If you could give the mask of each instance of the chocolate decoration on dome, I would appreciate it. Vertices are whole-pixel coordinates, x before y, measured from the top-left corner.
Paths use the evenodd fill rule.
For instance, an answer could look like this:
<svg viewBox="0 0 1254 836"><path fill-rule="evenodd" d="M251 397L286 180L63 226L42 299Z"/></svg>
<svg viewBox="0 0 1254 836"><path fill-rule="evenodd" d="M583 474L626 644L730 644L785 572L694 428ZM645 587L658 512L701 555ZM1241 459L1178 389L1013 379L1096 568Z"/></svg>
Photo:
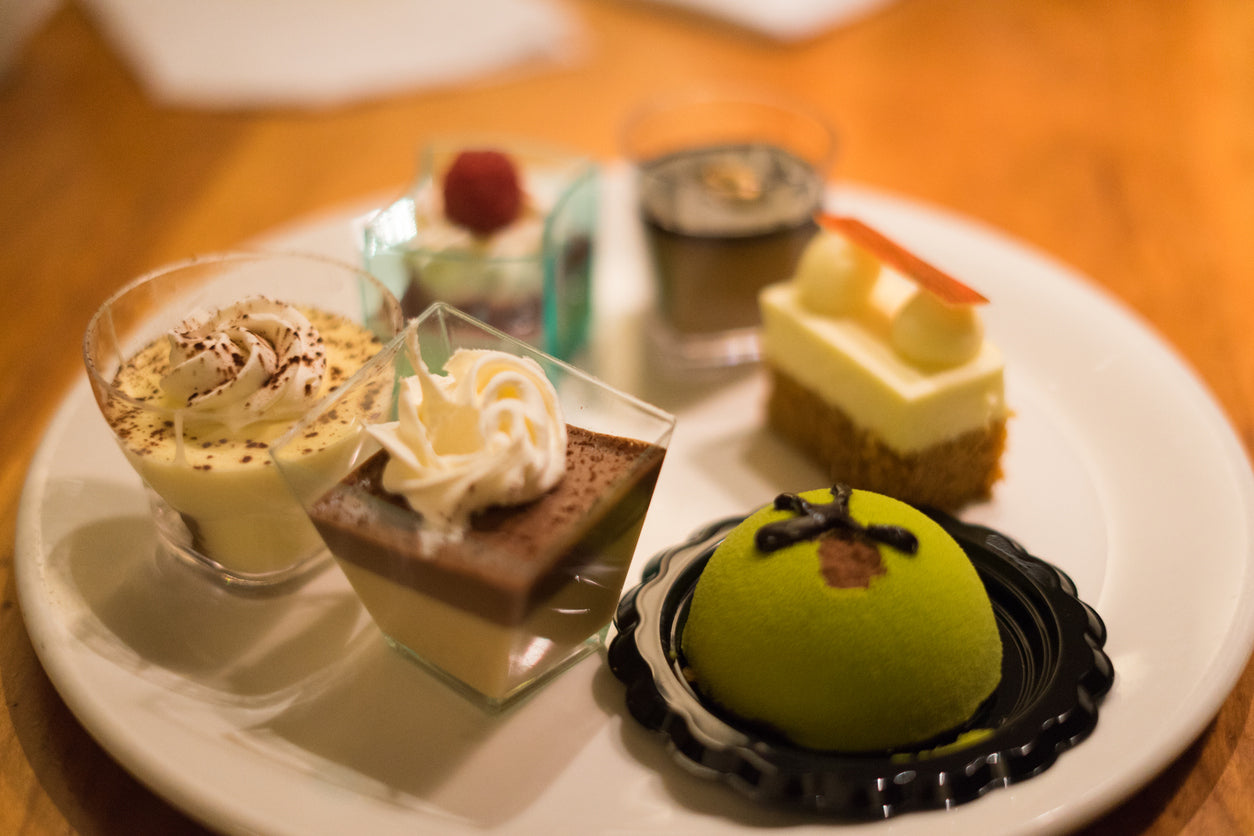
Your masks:
<svg viewBox="0 0 1254 836"><path fill-rule="evenodd" d="M852 491L848 485L838 484L831 488L833 502L821 504L811 503L795 494L787 493L778 495L774 501L774 509L792 511L799 516L766 524L759 529L755 536L755 545L760 551L769 553L800 542L812 540L827 532L845 531L894 548L912 556L918 549L918 540L914 534L901 526L875 524L863 526L849 515L848 502Z"/></svg>

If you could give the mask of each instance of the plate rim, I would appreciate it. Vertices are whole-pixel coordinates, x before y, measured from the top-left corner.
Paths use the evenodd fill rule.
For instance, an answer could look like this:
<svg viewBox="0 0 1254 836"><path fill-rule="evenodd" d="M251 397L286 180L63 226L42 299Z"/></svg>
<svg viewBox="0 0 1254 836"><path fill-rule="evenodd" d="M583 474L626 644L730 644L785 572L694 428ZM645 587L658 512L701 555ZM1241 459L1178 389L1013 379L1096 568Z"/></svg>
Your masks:
<svg viewBox="0 0 1254 836"><path fill-rule="evenodd" d="M37 654L59 694L90 734L141 782L203 822L230 829L241 826L262 828L275 823L266 817L223 808L222 799L204 790L189 789L176 775L153 774L142 748L130 741L102 706L94 703L64 666L53 641L61 625L38 593L44 552L39 522L41 500L51 462L83 398L91 398L81 380L66 391L32 458L18 505L14 573L20 607ZM1230 421L1208 388L1174 347L1161 338L1146 321L1103 288L1052 257L977 220L911 198L843 182L833 187L836 201L851 201L871 219L887 216L898 226L937 227L977 239L980 247L993 247L1010 256L1035 262L1102 315L1114 318L1140 335L1178 373L1176 383L1189 387L1188 403L1226 453L1226 472L1241 493L1246 557L1250 556L1251 511L1254 507L1254 479L1248 457ZM1247 567L1230 624L1206 671L1207 688L1199 683L1188 693L1201 696L1191 701L1169 733L1159 736L1141 760L1151 762L1148 768L1107 779L1104 792L1081 794L1020 824L1019 832L1042 832L1081 825L1120 803L1178 758L1214 718L1244 672L1254 646L1254 579ZM346 214L337 212L285 227L282 234L294 240L317 224L335 220L342 227Z"/></svg>

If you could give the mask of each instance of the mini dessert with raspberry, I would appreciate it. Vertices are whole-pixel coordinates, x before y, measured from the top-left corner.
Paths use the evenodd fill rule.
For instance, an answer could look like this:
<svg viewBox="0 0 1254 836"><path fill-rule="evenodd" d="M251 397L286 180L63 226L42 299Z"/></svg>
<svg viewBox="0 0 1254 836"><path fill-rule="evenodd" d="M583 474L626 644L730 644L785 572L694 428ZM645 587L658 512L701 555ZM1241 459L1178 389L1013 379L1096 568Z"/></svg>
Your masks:
<svg viewBox="0 0 1254 836"><path fill-rule="evenodd" d="M999 476L1007 422L1001 352L985 338L978 308L988 300L854 218L820 216L821 230L807 247L792 279L766 288L760 298L765 363L772 380L766 415L770 428L825 466L833 480L898 497L910 503L950 509L988 497Z"/></svg>
<svg viewBox="0 0 1254 836"><path fill-rule="evenodd" d="M375 215L365 231L365 264L400 297L406 317L418 316L433 302L444 301L501 330L558 356L567 357L583 342L582 322L586 318L596 211L595 176L586 160L518 145L514 148L490 143L427 148L419 182L407 196Z"/></svg>

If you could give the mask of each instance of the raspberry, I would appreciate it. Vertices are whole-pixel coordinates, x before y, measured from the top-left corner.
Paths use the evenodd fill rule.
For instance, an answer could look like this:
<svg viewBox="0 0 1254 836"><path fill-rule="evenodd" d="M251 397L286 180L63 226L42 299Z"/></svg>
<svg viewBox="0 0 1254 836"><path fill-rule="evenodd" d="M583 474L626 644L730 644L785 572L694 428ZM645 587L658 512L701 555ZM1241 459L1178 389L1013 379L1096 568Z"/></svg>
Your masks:
<svg viewBox="0 0 1254 836"><path fill-rule="evenodd" d="M479 235L486 235L506 226L519 216L523 201L517 170L511 159L501 152L489 150L461 151L446 172L443 184L444 211L449 220Z"/></svg>

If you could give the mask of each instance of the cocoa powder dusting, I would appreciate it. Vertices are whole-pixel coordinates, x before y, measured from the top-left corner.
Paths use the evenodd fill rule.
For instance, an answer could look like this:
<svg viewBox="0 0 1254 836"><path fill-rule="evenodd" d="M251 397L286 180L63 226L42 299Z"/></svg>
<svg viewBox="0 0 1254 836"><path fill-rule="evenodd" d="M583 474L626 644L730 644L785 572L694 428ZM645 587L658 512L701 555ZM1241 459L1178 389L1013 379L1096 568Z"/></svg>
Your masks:
<svg viewBox="0 0 1254 836"><path fill-rule="evenodd" d="M848 536L843 533L833 533L820 537L818 545L821 573L829 587L842 589L867 588L873 578L887 573L877 546L860 538Z"/></svg>

